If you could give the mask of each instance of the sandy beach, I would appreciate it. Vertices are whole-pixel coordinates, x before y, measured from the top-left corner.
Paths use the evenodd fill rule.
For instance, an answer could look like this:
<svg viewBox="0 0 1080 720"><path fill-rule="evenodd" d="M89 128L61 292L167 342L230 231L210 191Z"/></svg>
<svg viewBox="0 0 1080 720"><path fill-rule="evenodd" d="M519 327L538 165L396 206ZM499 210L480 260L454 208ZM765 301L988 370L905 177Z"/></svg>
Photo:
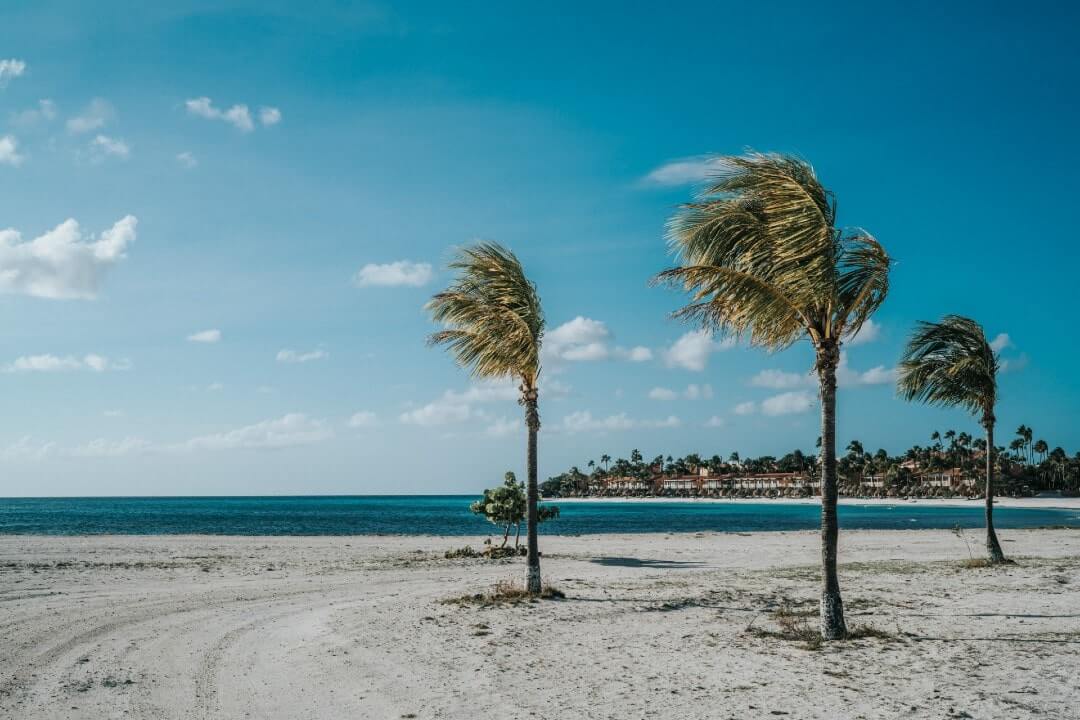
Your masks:
<svg viewBox="0 0 1080 720"><path fill-rule="evenodd" d="M444 550L464 544L461 537L1 537L0 542L0 716L15 718L740 718L951 718L1080 717L1080 530L1006 531L1002 539L1017 564L1004 569L967 568L965 543L949 531L855 531L842 534L842 577L850 627L871 627L883 634L817 649L774 636L777 608L815 611L817 533L630 535L543 538L545 578L567 595L563 600L496 606L446 600L486 590L496 582L521 577L521 561L446 560ZM980 535L967 533L977 555Z"/></svg>

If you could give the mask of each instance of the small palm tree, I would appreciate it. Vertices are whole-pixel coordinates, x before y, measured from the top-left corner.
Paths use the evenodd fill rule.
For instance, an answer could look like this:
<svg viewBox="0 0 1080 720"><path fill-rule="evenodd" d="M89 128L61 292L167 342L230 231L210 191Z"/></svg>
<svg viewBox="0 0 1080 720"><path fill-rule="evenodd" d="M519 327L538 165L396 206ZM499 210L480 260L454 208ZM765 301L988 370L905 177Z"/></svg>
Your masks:
<svg viewBox="0 0 1080 720"><path fill-rule="evenodd" d="M987 532L986 544L990 562L1001 563L1006 561L993 526L993 500L995 403L997 398L996 376L999 369L999 361L996 353L987 341L982 326L967 317L947 315L939 323L919 322L908 342L899 366L898 391L901 397L934 405L962 407L977 415L986 432L986 459L985 512Z"/></svg>
<svg viewBox="0 0 1080 720"><path fill-rule="evenodd" d="M527 509L528 533L527 590L531 593L542 592L537 534L538 515L537 456L537 434L540 428L538 408L538 383L541 366L540 351L545 322L536 287L526 276L520 263L513 253L495 243L481 243L464 249L449 267L458 272L455 281L444 291L433 296L427 306L433 320L445 327L429 337L429 345L445 345L460 366L470 369L473 376L479 378L511 378L519 382L519 403L524 407L528 435L527 452Z"/></svg>
<svg viewBox="0 0 1080 720"><path fill-rule="evenodd" d="M838 531L836 510L838 489L835 438L836 373L843 339L857 333L887 295L890 260L881 245L865 231L837 228L835 197L821 185L810 164L792 156L752 153L744 156L716 158L717 173L694 201L682 206L668 224L668 238L681 266L661 272L656 278L691 292L691 302L674 315L770 350L781 350L806 337L815 349L822 411L822 576L821 631L824 639L838 639L847 635L836 568Z"/></svg>

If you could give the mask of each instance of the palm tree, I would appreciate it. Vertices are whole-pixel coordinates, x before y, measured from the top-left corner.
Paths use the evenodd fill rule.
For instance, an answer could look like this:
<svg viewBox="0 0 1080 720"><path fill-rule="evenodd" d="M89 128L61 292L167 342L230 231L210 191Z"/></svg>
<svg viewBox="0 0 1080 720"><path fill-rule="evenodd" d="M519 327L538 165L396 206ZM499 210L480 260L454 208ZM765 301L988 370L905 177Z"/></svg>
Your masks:
<svg viewBox="0 0 1080 720"><path fill-rule="evenodd" d="M887 295L890 260L881 245L864 230L837 228L835 196L821 185L812 167L803 160L786 155L752 153L744 156L716 158L716 174L693 202L683 205L668 223L668 238L681 266L661 272L655 280L684 288L693 298L675 316L771 350L781 350L806 337L815 349L822 415L822 568L821 632L824 639L839 639L847 634L836 567L838 530L836 508L838 491L835 440L836 374L843 340L857 333Z"/></svg>
<svg viewBox="0 0 1080 720"><path fill-rule="evenodd" d="M460 366L470 369L472 376L480 378L511 378L519 382L519 403L524 407L527 430L527 511L528 529L527 590L531 593L542 592L537 535L538 514L537 459L537 434L540 428L538 408L538 383L540 371L540 351L545 322L536 287L526 276L520 263L513 253L495 243L481 243L462 250L449 267L457 272L457 277L446 290L433 296L427 306L433 321L445 327L429 336L429 345L445 345Z"/></svg>
<svg viewBox="0 0 1080 720"><path fill-rule="evenodd" d="M933 405L962 407L977 415L986 432L986 466L985 511L987 534L987 549L991 563L1004 563L1005 558L993 526L993 461L995 410L997 395L996 377L999 367L998 356L987 341L982 326L967 317L947 315L938 323L920 322L908 342L899 366L898 393L908 401L916 400Z"/></svg>

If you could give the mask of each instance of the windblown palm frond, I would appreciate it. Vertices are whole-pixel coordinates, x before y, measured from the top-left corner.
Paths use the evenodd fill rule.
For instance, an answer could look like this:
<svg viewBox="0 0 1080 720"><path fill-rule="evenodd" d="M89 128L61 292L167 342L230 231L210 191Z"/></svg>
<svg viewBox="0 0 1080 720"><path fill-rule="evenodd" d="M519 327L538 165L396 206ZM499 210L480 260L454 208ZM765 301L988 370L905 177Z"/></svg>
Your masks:
<svg viewBox="0 0 1080 720"><path fill-rule="evenodd" d="M534 386L540 371L540 349L545 323L536 287L527 279L520 263L513 253L495 243L481 243L461 251L449 267L459 272L450 287L434 296L426 306L435 321L446 328L429 336L429 344L446 346L457 362L479 378L518 377L528 386Z"/></svg>
<svg viewBox="0 0 1080 720"><path fill-rule="evenodd" d="M898 393L906 400L915 400L934 405L963 407L974 413L992 413L996 397L996 376L999 366L997 355L987 341L982 327L972 319L955 315L947 315L939 323L919 322L906 347L899 366Z"/></svg>
<svg viewBox="0 0 1080 720"><path fill-rule="evenodd" d="M655 280L682 287L691 294L691 303L674 314L732 335L747 335L751 344L782 350L807 334L817 344L854 334L883 301L888 289L889 258L880 244L862 230L845 232L835 227L836 205L833 195L820 184L811 166L800 159L782 155L753 153L745 156L719 158L717 175L693 202L683 205L668 224L668 239L681 266L660 273Z"/></svg>

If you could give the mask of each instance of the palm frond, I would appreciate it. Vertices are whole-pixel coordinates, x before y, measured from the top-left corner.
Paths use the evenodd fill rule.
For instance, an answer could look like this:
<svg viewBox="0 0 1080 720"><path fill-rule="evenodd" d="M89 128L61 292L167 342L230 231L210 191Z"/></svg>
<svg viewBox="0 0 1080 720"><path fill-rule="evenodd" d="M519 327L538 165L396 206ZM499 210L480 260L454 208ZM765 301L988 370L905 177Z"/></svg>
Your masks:
<svg viewBox="0 0 1080 720"><path fill-rule="evenodd" d="M668 241L680 266L662 273L654 280L682 287L691 294L692 302L675 315L727 332L749 335L752 342L775 349L784 348L806 333L813 339L839 340L845 328L858 329L883 300L888 288L888 258L881 246L866 233L843 234L835 229L836 205L833 195L821 185L812 167L800 158L776 154L751 153L744 156L717 158L715 176L693 202L681 206L668 223Z"/></svg>
<svg viewBox="0 0 1080 720"><path fill-rule="evenodd" d="M458 273L448 289L433 296L427 306L433 320L445 328L430 335L428 341L432 345L444 345L459 364L477 377L518 377L534 386L540 370L540 349L545 323L540 300L535 287L512 252L494 243L481 243L462 250L449 267Z"/></svg>
<svg viewBox="0 0 1080 720"><path fill-rule="evenodd" d="M910 401L918 401L933 405L962 407L974 413L992 413L996 398L996 377L999 366L997 355L987 341L982 327L972 319L955 315L947 315L938 322L919 322L905 348L898 370L898 395Z"/></svg>

